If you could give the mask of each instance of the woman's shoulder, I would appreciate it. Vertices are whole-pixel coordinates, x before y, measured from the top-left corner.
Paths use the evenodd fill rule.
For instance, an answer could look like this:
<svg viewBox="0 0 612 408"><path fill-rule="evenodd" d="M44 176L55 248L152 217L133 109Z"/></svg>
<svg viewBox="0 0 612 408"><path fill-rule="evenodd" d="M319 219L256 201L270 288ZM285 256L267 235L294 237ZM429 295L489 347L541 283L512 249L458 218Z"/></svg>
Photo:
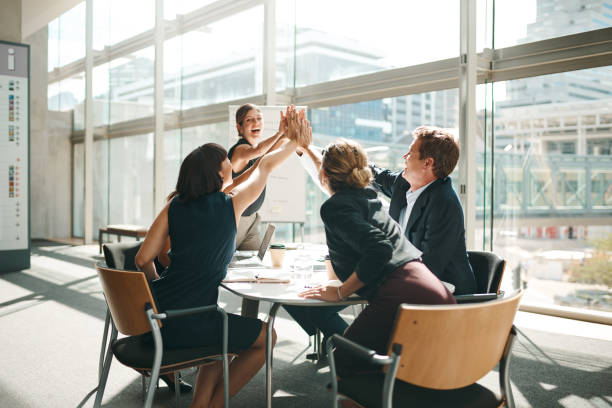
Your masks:
<svg viewBox="0 0 612 408"><path fill-rule="evenodd" d="M321 217L331 217L342 212L348 212L359 211L368 205L367 203L369 199L376 198L377 196L376 192L369 188L365 188L361 189L348 189L337 192L324 202L321 208Z"/></svg>

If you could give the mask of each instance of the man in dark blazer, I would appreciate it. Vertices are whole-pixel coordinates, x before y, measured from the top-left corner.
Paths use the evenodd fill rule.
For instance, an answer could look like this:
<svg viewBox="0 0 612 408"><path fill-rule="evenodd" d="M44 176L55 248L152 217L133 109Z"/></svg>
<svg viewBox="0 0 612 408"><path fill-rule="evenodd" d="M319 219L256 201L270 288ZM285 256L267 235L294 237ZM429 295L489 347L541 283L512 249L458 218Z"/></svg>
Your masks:
<svg viewBox="0 0 612 408"><path fill-rule="evenodd" d="M404 171L394 172L371 165L374 176L373 183L374 187L391 198L389 213L391 217L399 223L407 239L415 246L423 252L422 261L439 279L455 285L455 295L476 293L476 284L473 272L469 263L466 249L463 211L458 196L452 187L449 175L455 168L459 157L459 148L453 136L442 129L433 127L419 127L413 132L414 140L408 153L404 154L405 166Z"/></svg>

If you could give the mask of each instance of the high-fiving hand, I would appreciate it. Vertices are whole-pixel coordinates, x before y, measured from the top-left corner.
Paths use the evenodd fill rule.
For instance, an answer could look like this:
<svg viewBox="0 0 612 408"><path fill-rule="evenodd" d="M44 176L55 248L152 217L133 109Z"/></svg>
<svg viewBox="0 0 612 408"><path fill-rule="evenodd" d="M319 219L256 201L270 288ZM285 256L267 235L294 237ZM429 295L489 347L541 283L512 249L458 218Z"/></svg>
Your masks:
<svg viewBox="0 0 612 408"><path fill-rule="evenodd" d="M308 147L312 142L312 130L309 122L306 118L305 110L303 109L298 112L296 111L295 106L292 105L287 107L286 115L287 125L287 136L290 140L294 140L302 147Z"/></svg>

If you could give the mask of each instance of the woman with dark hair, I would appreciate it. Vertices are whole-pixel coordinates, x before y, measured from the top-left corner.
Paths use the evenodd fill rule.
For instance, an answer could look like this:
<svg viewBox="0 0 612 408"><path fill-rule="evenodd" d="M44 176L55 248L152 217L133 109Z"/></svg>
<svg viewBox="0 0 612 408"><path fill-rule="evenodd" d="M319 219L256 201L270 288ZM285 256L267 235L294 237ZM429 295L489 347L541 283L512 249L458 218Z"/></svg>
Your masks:
<svg viewBox="0 0 612 408"><path fill-rule="evenodd" d="M236 126L240 139L228 150L228 157L232 166L232 176L237 177L254 165L256 161L268 151L276 149L287 129L287 122L282 110L278 132L265 140L261 140L261 135L264 129L263 116L261 111L256 105L248 103L239 107L236 112ZM260 244L258 230L260 218L257 212L261 207L265 198L265 187L257 198L243 213L240 225L236 235L236 248L240 250L257 250Z"/></svg>
<svg viewBox="0 0 612 408"><path fill-rule="evenodd" d="M350 141L342 140L326 146L321 157L312 147L304 149L319 169L320 183L330 192L330 198L323 203L320 212L324 224L330 259L335 273L342 282L342 286L320 286L304 291L301 296L329 301L343 300L355 292L367 298L369 303L345 332L346 337L382 354L386 354L390 334L398 306L402 303L433 304L455 304L454 298L439 279L420 261L421 252L405 238L396 222L392 220L383 207L374 190L369 187L372 175L365 153L359 144ZM336 355L340 373L350 370L371 370L371 366L355 365L346 356Z"/></svg>
<svg viewBox="0 0 612 408"><path fill-rule="evenodd" d="M189 308L217 304L219 283L225 276L235 248L236 228L243 212L263 190L269 174L293 153L298 145L307 145L312 138L308 122L300 120L294 108L290 107L287 112L292 124L289 132L290 140L285 140L280 148L266 154L247 180L227 194L222 191L232 183L232 168L224 148L212 142L199 147L185 158L180 168L175 195L159 214L149 230L141 248L136 257L136 265L147 275L160 310ZM230 396L232 396L254 376L265 361L266 324L257 319L228 314L229 342L233 347L242 350L230 365ZM219 317L215 314L201 314L168 320L161 329L165 348L200 346L219 343L221 334ZM221 363L200 366L195 388L192 407L219 407L223 405L223 384ZM158 276L154 261L164 245L169 235L171 243L169 255L171 262L162 277Z"/></svg>

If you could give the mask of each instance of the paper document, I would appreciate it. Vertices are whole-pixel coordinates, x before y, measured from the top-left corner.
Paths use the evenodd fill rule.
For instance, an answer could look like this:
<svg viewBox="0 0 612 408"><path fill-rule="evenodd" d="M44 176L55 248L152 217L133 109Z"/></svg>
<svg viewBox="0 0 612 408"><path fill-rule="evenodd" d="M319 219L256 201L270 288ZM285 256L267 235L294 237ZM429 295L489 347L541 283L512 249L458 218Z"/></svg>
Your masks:
<svg viewBox="0 0 612 408"><path fill-rule="evenodd" d="M222 281L225 283L249 282L252 283L291 283L290 272L280 270L273 270L269 269L261 270L254 270L247 268L242 269L240 268L230 268L225 279Z"/></svg>

